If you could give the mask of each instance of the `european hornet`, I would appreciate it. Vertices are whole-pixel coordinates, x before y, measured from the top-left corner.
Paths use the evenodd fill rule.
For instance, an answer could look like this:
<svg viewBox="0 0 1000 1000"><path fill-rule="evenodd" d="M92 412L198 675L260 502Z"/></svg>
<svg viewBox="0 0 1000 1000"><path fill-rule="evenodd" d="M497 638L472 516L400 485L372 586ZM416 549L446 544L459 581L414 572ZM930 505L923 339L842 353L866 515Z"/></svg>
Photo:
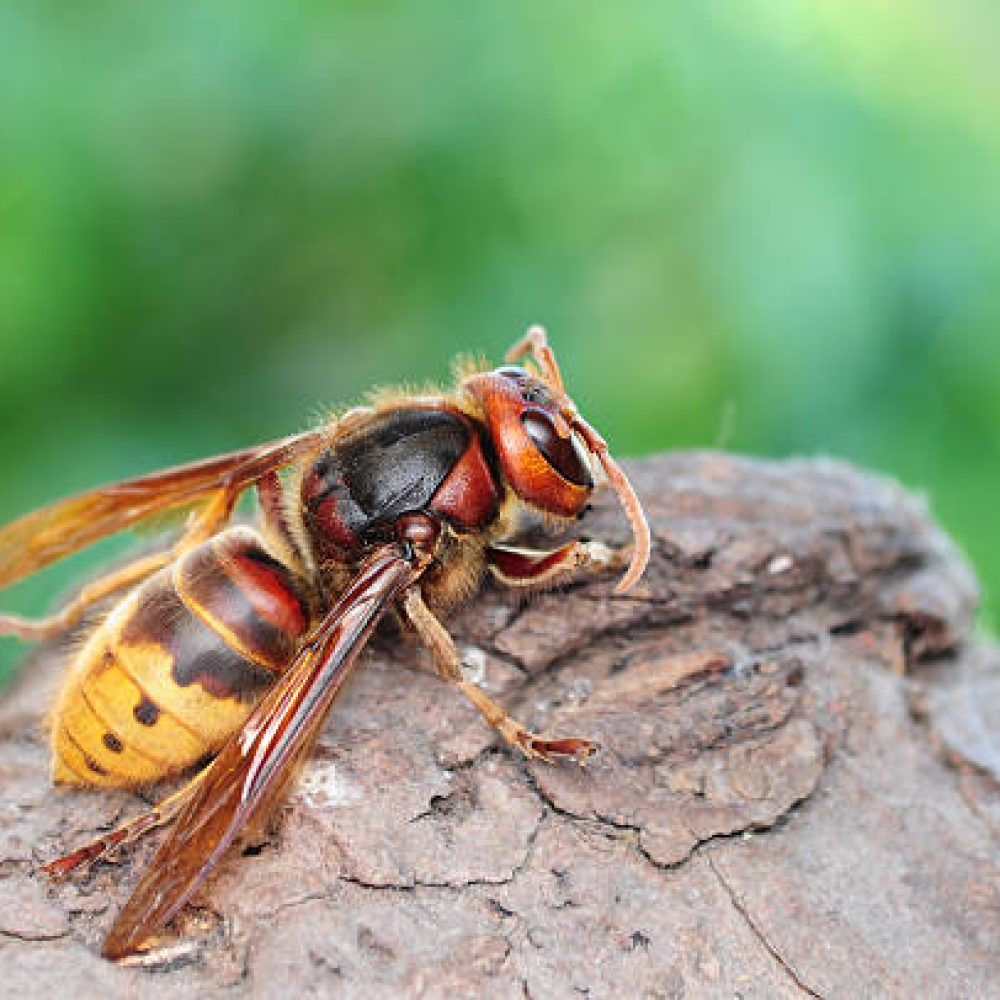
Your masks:
<svg viewBox="0 0 1000 1000"><path fill-rule="evenodd" d="M52 618L35 621L0 615L0 633L33 640L52 636L80 622L89 607L115 593L121 596L76 654L52 717L52 776L59 785L135 788L161 781L209 760L182 789L118 829L44 867L57 878L99 859L157 826L174 824L104 941L103 955L116 960L148 947L152 936L174 917L244 828L275 805L295 767L313 744L351 667L385 611L392 608L429 649L441 676L461 690L506 741L529 757L586 759L597 745L579 737L550 738L531 733L465 677L457 648L438 615L475 594L487 573L510 587L540 587L580 571L629 564L616 589L626 591L638 581L649 558L649 532L638 498L601 437L580 415L568 395L543 329L534 327L509 352L506 365L490 370L465 363L452 394L385 396L301 434L88 491L24 516L0 531L0 589L75 551L167 509L192 507L181 537L168 550L142 557L96 581ZM559 528L581 516L599 477L611 482L631 523L635 543L628 560L600 543L572 540L548 552L508 544L532 515ZM259 525L230 524L237 500L250 488L257 490Z"/></svg>

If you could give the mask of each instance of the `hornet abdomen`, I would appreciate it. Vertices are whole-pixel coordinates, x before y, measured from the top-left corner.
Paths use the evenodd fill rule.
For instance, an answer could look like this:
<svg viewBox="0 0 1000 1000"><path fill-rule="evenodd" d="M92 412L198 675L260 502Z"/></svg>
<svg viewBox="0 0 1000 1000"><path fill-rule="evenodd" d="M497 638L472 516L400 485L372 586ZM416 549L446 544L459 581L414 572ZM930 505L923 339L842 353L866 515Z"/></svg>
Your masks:
<svg viewBox="0 0 1000 1000"><path fill-rule="evenodd" d="M190 551L125 596L90 637L77 656L53 717L53 778L58 782L78 785L133 786L147 784L183 770L216 751L240 727L262 693L289 664L310 619L305 589L292 572L271 554L257 531L235 526Z"/></svg>

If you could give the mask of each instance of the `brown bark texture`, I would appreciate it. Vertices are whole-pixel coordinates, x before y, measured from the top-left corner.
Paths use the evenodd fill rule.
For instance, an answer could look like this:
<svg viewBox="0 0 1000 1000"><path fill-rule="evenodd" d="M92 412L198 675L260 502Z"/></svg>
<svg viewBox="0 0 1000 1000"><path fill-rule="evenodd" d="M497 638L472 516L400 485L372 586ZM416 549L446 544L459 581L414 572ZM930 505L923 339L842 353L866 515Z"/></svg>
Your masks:
<svg viewBox="0 0 1000 1000"><path fill-rule="evenodd" d="M608 576L525 599L491 586L448 623L487 690L538 731L596 737L603 750L587 767L526 761L499 743L467 702L433 675L424 652L387 630L376 640L273 827L226 861L174 925L173 943L142 967L120 968L98 957L100 941L158 840L156 835L82 877L54 886L37 866L139 811L133 795L54 791L49 784L44 709L66 660L65 648L38 650L0 708L0 996L339 997L976 997L1000 994L1000 652L973 629L977 587L964 559L929 518L924 503L890 482L830 461L764 462L711 453L667 454L629 464L654 532L654 558L638 589L615 596ZM611 496L603 496L580 527L592 537L625 543L628 532Z"/></svg>

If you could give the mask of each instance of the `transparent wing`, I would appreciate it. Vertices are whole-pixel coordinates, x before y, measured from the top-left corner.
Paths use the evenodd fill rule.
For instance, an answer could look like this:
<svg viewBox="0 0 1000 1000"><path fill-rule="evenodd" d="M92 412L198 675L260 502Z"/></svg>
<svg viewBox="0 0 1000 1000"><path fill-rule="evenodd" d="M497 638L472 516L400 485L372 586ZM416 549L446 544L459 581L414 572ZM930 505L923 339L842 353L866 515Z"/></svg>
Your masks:
<svg viewBox="0 0 1000 1000"><path fill-rule="evenodd" d="M194 503L210 494L225 490L236 496L267 473L287 465L319 445L328 431L320 428L311 431L97 488L59 501L23 516L0 529L0 589L104 537L118 532L160 512Z"/></svg>

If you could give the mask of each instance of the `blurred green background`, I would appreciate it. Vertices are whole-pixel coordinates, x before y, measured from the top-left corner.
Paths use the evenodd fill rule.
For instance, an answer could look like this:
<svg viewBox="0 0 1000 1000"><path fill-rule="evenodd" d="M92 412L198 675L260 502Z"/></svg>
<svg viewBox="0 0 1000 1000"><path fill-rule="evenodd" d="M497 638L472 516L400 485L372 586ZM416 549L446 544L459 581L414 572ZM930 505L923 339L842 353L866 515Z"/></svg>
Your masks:
<svg viewBox="0 0 1000 1000"><path fill-rule="evenodd" d="M829 453L890 472L921 492L975 561L987 592L987 625L1000 595L1000 534L994 526L1000 459L1000 7L990 0L713 3L384 2L283 5L257 2L85 5L7 0L0 16L0 521L73 490L300 429L326 407L380 383L444 376L458 350L498 356L531 320L547 324L577 400L621 454L703 445L774 455ZM15 587L0 602L6 610L45 611L87 560ZM15 642L1 642L0 671L21 653Z"/></svg>

